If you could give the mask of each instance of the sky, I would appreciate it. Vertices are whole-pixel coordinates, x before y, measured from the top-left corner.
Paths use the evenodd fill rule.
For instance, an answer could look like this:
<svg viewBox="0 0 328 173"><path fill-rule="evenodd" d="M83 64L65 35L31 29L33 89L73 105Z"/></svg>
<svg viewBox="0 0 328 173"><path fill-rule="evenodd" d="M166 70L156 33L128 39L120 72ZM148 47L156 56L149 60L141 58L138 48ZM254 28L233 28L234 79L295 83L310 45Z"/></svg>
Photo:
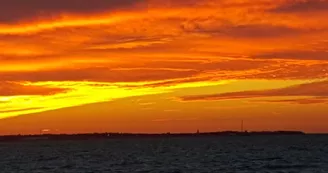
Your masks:
<svg viewBox="0 0 328 173"><path fill-rule="evenodd" d="M89 0L2 0L0 8L0 134L78 133L107 132L157 133L170 132L182 132L240 130L241 121L244 121L244 129L251 131L274 130L299 130L315 133L328 133L328 0L164 0L93 0L91 4Z"/></svg>

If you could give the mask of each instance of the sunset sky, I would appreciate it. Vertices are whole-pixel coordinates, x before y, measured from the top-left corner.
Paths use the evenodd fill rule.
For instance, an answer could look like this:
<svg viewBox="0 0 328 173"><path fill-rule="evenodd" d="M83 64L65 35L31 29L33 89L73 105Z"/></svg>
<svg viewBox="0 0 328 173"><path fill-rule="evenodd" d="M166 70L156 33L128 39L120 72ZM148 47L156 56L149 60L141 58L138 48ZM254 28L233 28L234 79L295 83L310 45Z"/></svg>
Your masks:
<svg viewBox="0 0 328 173"><path fill-rule="evenodd" d="M152 133L210 131L239 130L242 119L246 130L301 130L307 132L328 132L328 0L92 0L1 0L0 11L0 134L37 134L43 131L54 133L117 132L133 132Z"/></svg>

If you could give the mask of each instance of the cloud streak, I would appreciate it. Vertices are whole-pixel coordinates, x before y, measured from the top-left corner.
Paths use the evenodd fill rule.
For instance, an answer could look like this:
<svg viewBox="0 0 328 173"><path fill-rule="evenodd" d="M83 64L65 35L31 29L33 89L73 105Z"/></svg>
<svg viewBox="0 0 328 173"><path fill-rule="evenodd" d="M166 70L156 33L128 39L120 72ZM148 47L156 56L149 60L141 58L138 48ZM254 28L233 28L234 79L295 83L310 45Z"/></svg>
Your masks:
<svg viewBox="0 0 328 173"><path fill-rule="evenodd" d="M0 96L9 96L28 95L52 95L60 93L66 92L67 90L63 88L55 88L47 87L26 85L17 83L4 82L0 82Z"/></svg>
<svg viewBox="0 0 328 173"><path fill-rule="evenodd" d="M243 99L257 98L276 97L328 97L328 81L322 81L320 82L307 83L303 84L289 87L285 88L266 90L247 91L233 92L218 94L206 95L202 95L184 96L180 98L183 101L203 101L220 100ZM310 103L312 100L315 104L314 99L300 100L287 99L285 100L279 100L282 102L294 102L296 101L300 103Z"/></svg>
<svg viewBox="0 0 328 173"><path fill-rule="evenodd" d="M328 10L328 1L326 0L292 0L272 10L272 11L282 13L298 13L315 12L324 12Z"/></svg>
<svg viewBox="0 0 328 173"><path fill-rule="evenodd" d="M26 19L30 19L42 17L43 18L47 18L51 17L65 13L85 14L106 12L110 11L114 11L131 8L135 7L138 3L143 2L143 0L112 0L108 1L96 0L92 2L85 0L76 0L68 1L60 0L56 1L52 0L49 1L37 0L26 1L22 0L4 0L1 2L0 13L0 23L12 23Z"/></svg>
<svg viewBox="0 0 328 173"><path fill-rule="evenodd" d="M324 104L328 103L328 97L314 97L310 98L304 98L294 99L274 100L263 100L263 102L272 103L286 103L301 104L305 105L312 104Z"/></svg>

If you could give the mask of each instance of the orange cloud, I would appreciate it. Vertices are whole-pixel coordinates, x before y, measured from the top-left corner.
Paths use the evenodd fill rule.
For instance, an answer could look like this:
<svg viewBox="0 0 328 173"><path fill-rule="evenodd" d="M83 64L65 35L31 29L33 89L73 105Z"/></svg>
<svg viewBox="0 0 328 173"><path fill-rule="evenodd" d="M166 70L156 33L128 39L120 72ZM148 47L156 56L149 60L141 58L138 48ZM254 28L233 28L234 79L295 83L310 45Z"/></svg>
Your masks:
<svg viewBox="0 0 328 173"><path fill-rule="evenodd" d="M326 0L293 0L291 1L286 1L289 3L285 3L272 10L273 12L288 13L298 13L317 12L326 12L328 9L328 1Z"/></svg>
<svg viewBox="0 0 328 173"><path fill-rule="evenodd" d="M41 0L32 0L28 2L21 0L3 0L0 9L0 22L5 23L13 23L20 22L23 20L44 19L51 18L58 15L65 13L76 14L91 14L111 11L112 12L125 9L132 9L138 7L141 2L146 2L143 0L114 0L108 1L96 0L91 3L87 0L73 1L67 2L62 0L56 1L50 1L46 2Z"/></svg>
<svg viewBox="0 0 328 173"><path fill-rule="evenodd" d="M125 69L113 69L102 67L99 68L70 69L62 69L45 71L25 72L22 73L18 72L4 73L0 76L3 76L1 80L14 81L28 81L32 82L49 81L87 81L110 82L127 82L150 81L156 81L160 80L190 77L200 72L195 70L181 69L164 69L155 68L157 69L149 68L137 68L133 69L129 68Z"/></svg>
<svg viewBox="0 0 328 173"><path fill-rule="evenodd" d="M202 95L184 96L180 98L183 101L203 101L218 100L241 99L258 98L267 97L296 97L294 96L303 97L328 97L328 81L321 81L319 82L307 83L299 85L289 87L285 88L265 90L250 91L246 91L234 92L218 94L206 95ZM313 99L303 99L299 100L287 99L285 100L280 100L282 103L283 101L290 102L309 103L311 102L315 103Z"/></svg>
<svg viewBox="0 0 328 173"><path fill-rule="evenodd" d="M6 82L0 82L0 96L10 96L29 95L52 95L64 92L67 90L63 88L56 88L37 86L33 86L16 83Z"/></svg>
<svg viewBox="0 0 328 173"><path fill-rule="evenodd" d="M274 103L289 103L302 104L306 105L307 104L315 104L328 103L328 97L314 97L310 98L306 98L292 99L276 100L263 100L263 102Z"/></svg>

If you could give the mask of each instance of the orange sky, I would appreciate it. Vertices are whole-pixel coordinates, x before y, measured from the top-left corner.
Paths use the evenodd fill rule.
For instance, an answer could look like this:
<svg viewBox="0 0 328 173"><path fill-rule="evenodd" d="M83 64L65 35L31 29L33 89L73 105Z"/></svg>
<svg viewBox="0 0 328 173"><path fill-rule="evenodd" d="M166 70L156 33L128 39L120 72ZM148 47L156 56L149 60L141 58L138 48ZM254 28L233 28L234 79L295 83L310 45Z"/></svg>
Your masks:
<svg viewBox="0 0 328 173"><path fill-rule="evenodd" d="M3 0L0 11L0 134L34 134L46 129L53 133L108 132L179 132L239 130L241 120L245 121L245 128L249 130L302 130L308 132L328 132L328 22L328 0L205 0L164 1L156 0L95 0L91 3L87 0L72 1L56 0Z"/></svg>

